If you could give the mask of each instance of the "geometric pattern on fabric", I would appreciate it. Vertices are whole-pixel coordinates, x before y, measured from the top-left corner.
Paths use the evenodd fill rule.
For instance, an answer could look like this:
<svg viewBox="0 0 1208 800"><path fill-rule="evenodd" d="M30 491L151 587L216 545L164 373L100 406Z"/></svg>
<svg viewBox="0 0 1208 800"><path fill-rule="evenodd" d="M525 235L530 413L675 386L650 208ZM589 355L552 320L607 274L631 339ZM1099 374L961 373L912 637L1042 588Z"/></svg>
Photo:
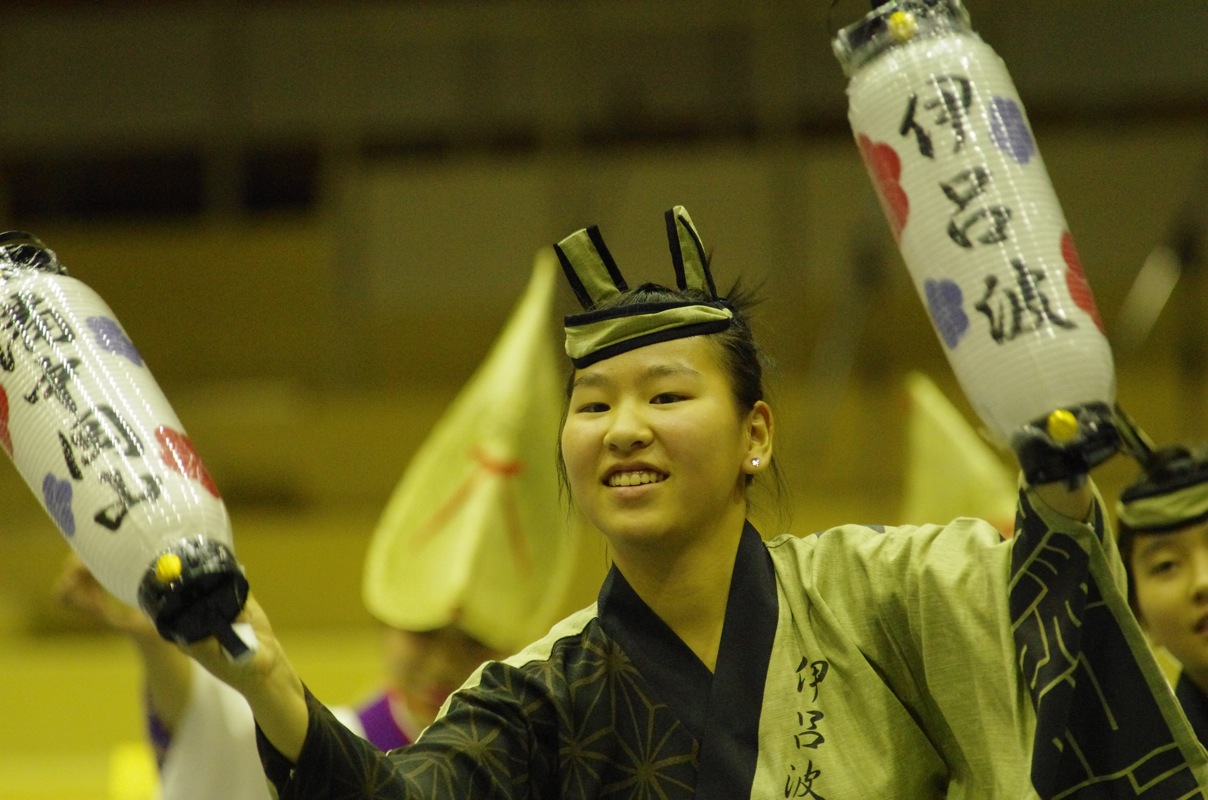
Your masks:
<svg viewBox="0 0 1208 800"><path fill-rule="evenodd" d="M1111 581L1105 565L1097 564L1070 536L1051 530L1021 492L1013 549L1009 605L1019 667L1035 708L1037 720L1031 775L1036 793L1045 800L1089 800L1093 798L1142 798L1146 800L1203 797L1191 768L1174 737L1152 692L1143 690L1147 680L1110 606L1104 602L1099 581ZM1095 532L1102 541L1104 528L1096 504Z"/></svg>
<svg viewBox="0 0 1208 800"><path fill-rule="evenodd" d="M582 798L693 798L695 790L699 742L653 692L621 649L594 620L580 634L555 643L551 656L518 668L493 661L485 667L478 686L457 692L446 715L454 724L434 728L408 747L400 760L382 759L374 747L343 727L308 691L310 722L305 755L296 771L260 736L261 753L267 773L284 800L295 796L350 800L357 798L422 798L432 800L539 798L578 800ZM360 765L348 770L350 760Z"/></svg>

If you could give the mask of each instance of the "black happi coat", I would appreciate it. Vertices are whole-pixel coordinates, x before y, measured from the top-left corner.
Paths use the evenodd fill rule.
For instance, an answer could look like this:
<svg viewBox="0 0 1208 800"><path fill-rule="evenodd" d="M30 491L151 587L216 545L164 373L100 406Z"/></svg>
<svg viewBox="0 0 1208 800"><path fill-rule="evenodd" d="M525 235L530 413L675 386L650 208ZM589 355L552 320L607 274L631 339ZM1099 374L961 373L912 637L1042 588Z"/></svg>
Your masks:
<svg viewBox="0 0 1208 800"><path fill-rule="evenodd" d="M1063 519L1024 492L1013 540L1002 541L991 525L962 519L945 526L891 529L845 526L809 537L784 536L767 543L748 524L736 559L716 671L712 674L613 569L594 606L561 622L547 637L507 660L485 664L450 700L445 713L415 744L385 756L345 729L309 694L310 724L298 765L291 765L260 737L262 761L282 798L423 798L430 800L654 798L669 800L793 797L838 800L862 798L1183 798L1200 796L1196 781L1208 781L1208 761L1171 697L1121 593L1122 567L1114 550L1105 550L1100 510L1089 525Z"/></svg>

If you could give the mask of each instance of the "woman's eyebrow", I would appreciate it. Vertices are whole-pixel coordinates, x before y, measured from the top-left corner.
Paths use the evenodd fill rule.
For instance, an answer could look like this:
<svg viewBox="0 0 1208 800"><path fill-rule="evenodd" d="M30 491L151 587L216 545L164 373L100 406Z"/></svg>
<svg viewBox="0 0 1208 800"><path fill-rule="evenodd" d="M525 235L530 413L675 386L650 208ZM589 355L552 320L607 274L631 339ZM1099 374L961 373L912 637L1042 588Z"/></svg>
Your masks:
<svg viewBox="0 0 1208 800"><path fill-rule="evenodd" d="M596 388L612 384L613 382L609 377L597 372L593 372L580 375L575 378L572 383L572 389L577 388Z"/></svg>
<svg viewBox="0 0 1208 800"><path fill-rule="evenodd" d="M700 377L700 372L685 364L676 362L655 364L645 368L638 374L638 381L643 381L651 379L678 375L692 377ZM596 388L613 385L617 382L610 376L597 372L589 372L575 378L572 383L572 388Z"/></svg>
<svg viewBox="0 0 1208 800"><path fill-rule="evenodd" d="M655 364L644 370L641 376L643 378L653 378L682 375L692 377L699 377L701 373L686 364L680 363Z"/></svg>

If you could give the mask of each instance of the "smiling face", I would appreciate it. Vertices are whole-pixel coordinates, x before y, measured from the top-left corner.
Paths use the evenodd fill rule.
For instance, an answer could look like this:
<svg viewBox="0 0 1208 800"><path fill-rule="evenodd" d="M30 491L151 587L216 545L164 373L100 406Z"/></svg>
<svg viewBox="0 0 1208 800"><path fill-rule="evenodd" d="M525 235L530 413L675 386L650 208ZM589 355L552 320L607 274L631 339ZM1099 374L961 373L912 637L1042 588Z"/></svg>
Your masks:
<svg viewBox="0 0 1208 800"><path fill-rule="evenodd" d="M771 414L762 400L749 410L739 410L716 344L707 337L697 336L648 345L601 361L575 372L562 439L562 451L572 495L589 520L610 539L619 554L627 548L698 541L714 535L738 536L746 513L745 483L748 475L767 466L771 453Z"/></svg>
<svg viewBox="0 0 1208 800"><path fill-rule="evenodd" d="M1170 533L1136 534L1129 558L1137 614L1143 628L1155 643L1166 648L1199 687L1208 689L1208 521Z"/></svg>

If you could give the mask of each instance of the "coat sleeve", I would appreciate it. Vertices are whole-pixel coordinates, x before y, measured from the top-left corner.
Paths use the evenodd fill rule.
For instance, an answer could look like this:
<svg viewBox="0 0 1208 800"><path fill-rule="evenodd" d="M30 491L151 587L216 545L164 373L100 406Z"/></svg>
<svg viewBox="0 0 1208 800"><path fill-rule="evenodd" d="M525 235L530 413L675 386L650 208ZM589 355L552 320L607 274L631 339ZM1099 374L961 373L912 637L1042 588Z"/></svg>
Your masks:
<svg viewBox="0 0 1208 800"><path fill-rule="evenodd" d="M1080 524L1060 516L1031 491L1021 491L1011 556L1008 599L1020 684L1026 690L1036 715L1031 774L1034 787L1042 798L1068 796L1090 785L1106 796L1123 796L1140 785L1148 798L1204 797L1201 787L1208 786L1208 764L1127 604L1124 571L1098 497L1089 522Z"/></svg>
<svg viewBox="0 0 1208 800"><path fill-rule="evenodd" d="M1101 500L1086 523L1063 518L1027 489L1020 492L1015 536L1004 541L988 523L962 518L945 525L890 529L880 533L850 525L822 535L817 548L830 551L814 574L829 605L858 636L865 655L923 727L951 770L954 780L995 786L995 774L1023 770L1040 798L1072 796L1086 786L1110 796L1145 785L1148 797L1197 797L1206 775L1204 755L1180 712L1127 604L1121 563L1105 523Z"/></svg>
<svg viewBox="0 0 1208 800"><path fill-rule="evenodd" d="M1007 603L1011 546L992 525L979 520L962 518L945 525L879 529L865 526L842 526L819 535L808 581L835 621L917 724L945 764L951 781L968 789L968 796L998 796L1018 785L1018 775L1027 771L1028 748L1020 740L1031 731L1030 703L1015 679L1015 652Z"/></svg>
<svg viewBox="0 0 1208 800"><path fill-rule="evenodd" d="M385 754L349 730L307 690L310 726L297 764L289 763L258 730L258 745L265 772L283 800L352 800L356 798L462 800L468 797L501 800L525 800L545 796L557 751L544 732L548 706L518 671L497 662L482 671L477 683L460 690L450 698L446 711L415 743Z"/></svg>

